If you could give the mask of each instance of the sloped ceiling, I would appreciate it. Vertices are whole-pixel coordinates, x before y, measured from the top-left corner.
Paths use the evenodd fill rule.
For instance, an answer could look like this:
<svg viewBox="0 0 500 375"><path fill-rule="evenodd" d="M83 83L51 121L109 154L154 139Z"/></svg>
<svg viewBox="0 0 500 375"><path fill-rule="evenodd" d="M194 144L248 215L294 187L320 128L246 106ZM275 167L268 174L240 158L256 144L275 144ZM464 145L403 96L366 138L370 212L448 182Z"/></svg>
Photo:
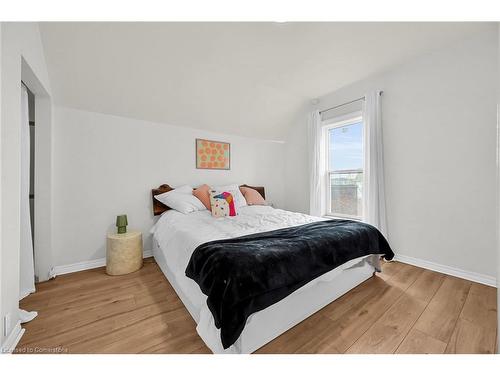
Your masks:
<svg viewBox="0 0 500 375"><path fill-rule="evenodd" d="M293 123L297 115L311 100L353 82L477 32L496 29L496 24L462 23L41 23L40 27L55 103L74 108L146 120L266 139L283 139L288 126Z"/></svg>

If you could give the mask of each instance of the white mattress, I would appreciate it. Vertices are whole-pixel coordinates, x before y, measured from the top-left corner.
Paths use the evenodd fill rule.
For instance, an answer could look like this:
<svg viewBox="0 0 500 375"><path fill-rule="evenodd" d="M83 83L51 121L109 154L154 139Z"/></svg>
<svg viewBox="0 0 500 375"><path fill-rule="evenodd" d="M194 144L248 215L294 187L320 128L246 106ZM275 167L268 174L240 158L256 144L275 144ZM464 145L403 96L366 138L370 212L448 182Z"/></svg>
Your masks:
<svg viewBox="0 0 500 375"><path fill-rule="evenodd" d="M172 210L165 212L151 230L154 237L154 255L161 268L176 290L196 322L198 334L214 353L240 353L256 350L256 343L241 342L244 336L259 336L247 329L253 321L259 322L259 315L268 317L283 304L285 312L291 308L285 305L301 300L296 297L307 293L306 300L312 305L318 300L315 306L304 306L304 318L367 278L374 268L378 268L378 256L368 256L352 260L312 281L276 304L267 308L267 313L258 312L249 317L247 324L239 340L227 350L223 349L220 340L220 332L215 326L212 315L206 303L206 297L195 282L185 276L185 270L193 252L200 244L214 240L236 237L253 233L262 232L319 221L324 219L303 214L286 211L266 206L247 206L239 209L237 217L213 218L208 210L185 214ZM319 283L327 283L337 277L344 271L351 269L359 269L359 272L351 272L345 281L345 285L340 285L329 291L334 296L325 303L324 290L318 290L316 298L313 290L306 291ZM297 323L296 318L290 317L290 321ZM256 338L252 341L260 342L263 338ZM277 311L279 317L284 311Z"/></svg>

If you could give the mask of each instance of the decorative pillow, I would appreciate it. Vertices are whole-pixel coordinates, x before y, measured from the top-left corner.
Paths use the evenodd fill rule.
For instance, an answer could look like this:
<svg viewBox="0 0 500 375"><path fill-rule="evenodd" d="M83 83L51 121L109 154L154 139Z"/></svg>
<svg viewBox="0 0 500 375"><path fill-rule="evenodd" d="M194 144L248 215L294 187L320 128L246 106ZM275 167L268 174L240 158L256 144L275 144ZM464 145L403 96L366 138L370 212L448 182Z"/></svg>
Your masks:
<svg viewBox="0 0 500 375"><path fill-rule="evenodd" d="M236 216L236 210L235 201L232 194L226 191L221 191L211 190L210 193L211 211L213 216L217 217Z"/></svg>
<svg viewBox="0 0 500 375"><path fill-rule="evenodd" d="M238 209L247 205L247 203L244 197L239 188L238 184L232 184L230 185L222 186L218 186L212 187L212 190L228 192L232 194L235 202L235 208Z"/></svg>
<svg viewBox="0 0 500 375"><path fill-rule="evenodd" d="M251 188L245 187L240 187L240 189L248 205L267 205L266 201L264 199L260 193L256 190Z"/></svg>
<svg viewBox="0 0 500 375"><path fill-rule="evenodd" d="M184 186L183 187L166 192L155 196L155 200L156 199L167 206L180 212L185 214L197 211L205 210L206 208L201 201L192 194L192 188Z"/></svg>
<svg viewBox="0 0 500 375"><path fill-rule="evenodd" d="M210 188L208 185L204 184L199 187L198 188L193 190L192 194L202 202L205 207L209 210L211 210L210 195Z"/></svg>

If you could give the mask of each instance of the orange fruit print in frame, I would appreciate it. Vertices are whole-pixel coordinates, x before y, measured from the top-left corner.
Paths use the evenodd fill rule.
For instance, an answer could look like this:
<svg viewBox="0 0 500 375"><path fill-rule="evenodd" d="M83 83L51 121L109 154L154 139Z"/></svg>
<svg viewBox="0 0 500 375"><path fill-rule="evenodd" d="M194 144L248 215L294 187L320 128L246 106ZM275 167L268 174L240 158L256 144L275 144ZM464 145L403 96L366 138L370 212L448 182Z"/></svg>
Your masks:
<svg viewBox="0 0 500 375"><path fill-rule="evenodd" d="M228 170L230 169L230 143L203 139L196 139L196 151L195 155L196 159L196 169L205 169Z"/></svg>

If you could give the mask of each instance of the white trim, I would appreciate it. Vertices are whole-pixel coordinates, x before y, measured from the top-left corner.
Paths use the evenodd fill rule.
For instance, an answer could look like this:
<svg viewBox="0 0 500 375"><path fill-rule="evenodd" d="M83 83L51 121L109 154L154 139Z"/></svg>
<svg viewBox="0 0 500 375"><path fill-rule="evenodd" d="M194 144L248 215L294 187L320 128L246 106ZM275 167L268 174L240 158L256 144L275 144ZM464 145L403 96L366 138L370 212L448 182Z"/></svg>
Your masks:
<svg viewBox="0 0 500 375"><path fill-rule="evenodd" d="M352 122L350 121L356 118L356 122L361 121L362 121L362 112L361 110L358 110L342 115L330 118L325 120L321 120L322 126L323 127L328 127L329 129L333 128L340 127L347 125Z"/></svg>
<svg viewBox="0 0 500 375"><path fill-rule="evenodd" d="M424 260L403 255L397 254L393 259L401 262L449 275L464 279L493 287L497 287L496 278L491 276L478 273L457 268L436 263L429 261Z"/></svg>
<svg viewBox="0 0 500 375"><path fill-rule="evenodd" d="M12 353L15 349L25 331L25 329L21 327L21 321L19 320L14 327L9 335L6 339L3 346L2 345L1 352L3 354Z"/></svg>
<svg viewBox="0 0 500 375"><path fill-rule="evenodd" d="M363 219L355 217L344 216L338 215L331 215L327 214L323 216L323 218L330 219L335 219L346 220L346 219L359 222L364 222Z"/></svg>
<svg viewBox="0 0 500 375"><path fill-rule="evenodd" d="M67 265L54 266L53 271L54 276L66 274L91 269L102 267L106 265L106 258L101 258L93 260L84 261ZM147 258L153 256L152 250L145 250L143 253L143 258Z"/></svg>

